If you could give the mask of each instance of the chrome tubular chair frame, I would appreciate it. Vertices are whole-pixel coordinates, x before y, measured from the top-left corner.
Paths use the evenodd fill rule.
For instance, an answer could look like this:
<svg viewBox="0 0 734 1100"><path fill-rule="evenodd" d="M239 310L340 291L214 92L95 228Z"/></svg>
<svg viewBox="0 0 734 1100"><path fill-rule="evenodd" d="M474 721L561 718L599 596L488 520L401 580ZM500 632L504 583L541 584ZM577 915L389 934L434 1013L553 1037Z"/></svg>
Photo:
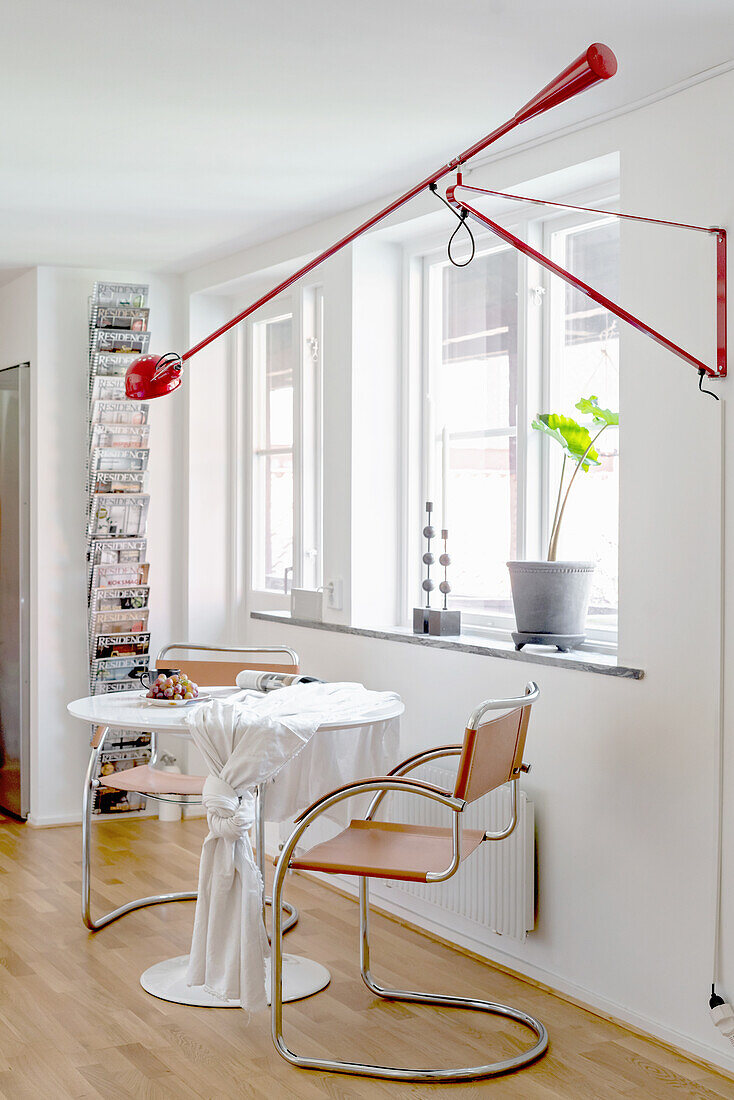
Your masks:
<svg viewBox="0 0 734 1100"><path fill-rule="evenodd" d="M123 905L98 918L94 918L91 913L91 834L93 794L100 781L96 778L98 771L99 761L110 727L105 727L91 752L86 775L83 797L82 832L82 920L86 927L92 931L97 931L130 912L147 906L175 901L197 900L197 891L189 891L151 896L134 900ZM151 754L155 752L155 735L151 735Z"/></svg>
<svg viewBox="0 0 734 1100"><path fill-rule="evenodd" d="M296 1067L395 1080L422 1081L437 1083L463 1081L506 1074L531 1063L544 1054L548 1044L547 1032L542 1023L520 1010L494 1002L478 999L388 988L376 982L370 971L369 913L369 885L367 876L360 876L359 889L360 935L360 974L367 988L375 995L385 999L479 1011L511 1019L525 1026L535 1035L536 1043L526 1051L513 1057L478 1066L438 1069L419 1069L394 1067L299 1056L289 1049L283 1037L281 896L290 861L302 835L314 820L336 803L358 794L376 792L365 818L370 819L388 791L409 791L430 799L453 811L452 833L453 847L452 859L444 871L426 875L426 881L439 882L448 879L457 870L461 857L461 815L466 803L449 792L433 785L405 777L405 773L432 759L460 754L461 746L450 745L420 753L399 765L389 776L358 782L336 791L317 802L299 818L278 862L273 890L274 905L271 975L271 1028L274 1045L283 1058ZM485 833L485 840L502 839L511 833L517 822L516 779L511 782L512 806L510 825L497 833ZM538 696L530 691L523 703ZM507 706L516 706L518 701L513 699ZM492 706L485 709L506 709L501 706Z"/></svg>
<svg viewBox="0 0 734 1100"><path fill-rule="evenodd" d="M185 643L178 643L174 642L166 645L159 650L156 660L156 664L160 661L170 652L174 650L193 650L201 652L208 652L249 654L278 653L287 655L291 660L292 664L297 667L299 663L299 656L295 651L284 645L278 645L257 647L253 646L219 646L203 644Z"/></svg>
<svg viewBox="0 0 734 1100"><path fill-rule="evenodd" d="M110 727L104 727L91 751L86 774L83 793L82 830L82 885L81 898L83 923L91 931L97 931L130 912L149 906L171 902L196 900L199 894L196 890L150 896L133 900L97 918L91 915L91 885L92 881L91 842L92 811L94 791L100 784L98 779L99 763L105 742L110 732ZM299 662L298 653L286 646L242 647L216 646L188 643L170 643L160 650L156 659L157 664L169 651L184 649L211 652L224 652L248 654L279 653L287 655L295 667ZM263 792L260 787L256 789L257 813L255 828L255 847L256 861L264 880L265 849L264 832L265 821ZM281 923L281 934L288 932L298 921L298 911L291 903L283 902L285 917ZM151 733L151 766L155 765L158 755L158 741L156 733ZM180 799L175 796L170 801L181 801L186 805L196 804L191 795ZM264 905L271 905L271 898L264 898ZM145 798L157 798L148 793ZM167 801L164 797L157 801Z"/></svg>

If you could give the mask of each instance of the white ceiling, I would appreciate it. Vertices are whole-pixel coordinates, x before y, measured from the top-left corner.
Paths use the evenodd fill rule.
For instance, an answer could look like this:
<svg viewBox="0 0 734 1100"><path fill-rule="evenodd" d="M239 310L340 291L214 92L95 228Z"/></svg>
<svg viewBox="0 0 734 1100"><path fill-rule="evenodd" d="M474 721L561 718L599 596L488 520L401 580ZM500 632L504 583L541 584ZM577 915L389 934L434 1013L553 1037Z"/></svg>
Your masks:
<svg viewBox="0 0 734 1100"><path fill-rule="evenodd" d="M734 58L734 10L729 0L442 0L128 0L27 0L4 5L0 132L0 282L18 267L47 263L178 271L411 185L511 115L592 41L608 42L619 58L618 76L505 138L503 147L630 104Z"/></svg>

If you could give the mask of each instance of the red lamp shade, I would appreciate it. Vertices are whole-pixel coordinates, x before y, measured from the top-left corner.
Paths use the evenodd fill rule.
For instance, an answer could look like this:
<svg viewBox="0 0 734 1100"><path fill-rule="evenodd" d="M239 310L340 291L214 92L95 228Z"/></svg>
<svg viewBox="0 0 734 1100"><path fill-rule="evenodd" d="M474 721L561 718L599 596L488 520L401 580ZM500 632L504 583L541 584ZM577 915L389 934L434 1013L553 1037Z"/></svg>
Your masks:
<svg viewBox="0 0 734 1100"><path fill-rule="evenodd" d="M180 356L174 353L168 353L162 356L148 355L137 357L125 374L125 391L128 398L134 400L148 400L165 395L178 388L182 379L182 364Z"/></svg>
<svg viewBox="0 0 734 1100"><path fill-rule="evenodd" d="M617 70L617 60L613 51L603 43L594 43L515 114L515 120L522 122L548 110L603 80L613 77Z"/></svg>

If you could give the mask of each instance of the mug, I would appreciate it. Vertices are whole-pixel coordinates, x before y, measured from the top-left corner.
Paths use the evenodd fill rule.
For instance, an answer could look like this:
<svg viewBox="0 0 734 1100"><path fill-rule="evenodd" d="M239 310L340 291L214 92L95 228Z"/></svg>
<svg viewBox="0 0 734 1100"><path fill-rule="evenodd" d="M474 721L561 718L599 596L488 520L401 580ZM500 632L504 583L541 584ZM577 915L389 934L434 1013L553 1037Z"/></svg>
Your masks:
<svg viewBox="0 0 734 1100"><path fill-rule="evenodd" d="M141 685L148 690L160 675L168 677L175 675L180 675L182 669L178 668L148 668L141 673L139 677Z"/></svg>

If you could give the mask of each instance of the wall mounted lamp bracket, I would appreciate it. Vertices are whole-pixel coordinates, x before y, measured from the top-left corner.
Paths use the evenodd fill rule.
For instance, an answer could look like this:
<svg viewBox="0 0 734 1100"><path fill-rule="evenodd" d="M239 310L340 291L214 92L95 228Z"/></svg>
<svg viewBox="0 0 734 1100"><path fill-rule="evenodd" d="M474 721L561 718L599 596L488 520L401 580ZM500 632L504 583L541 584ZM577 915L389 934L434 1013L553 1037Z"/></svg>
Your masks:
<svg viewBox="0 0 734 1100"><path fill-rule="evenodd" d="M417 184L289 276L230 320L181 355L169 352L166 356L150 355L138 357L126 373L125 388L127 397L136 400L148 400L171 392L181 384L183 364L198 352L282 293L292 285L443 177L454 171L519 125L548 111L598 83L614 76L617 70L617 61L612 49L601 43L593 43L508 120Z"/></svg>
<svg viewBox="0 0 734 1100"><path fill-rule="evenodd" d="M701 384L705 376L722 379L727 376L727 232L722 227L707 227L587 207L577 206L469 186L460 182L447 189L446 197L449 203L485 226L506 243L562 279L610 312L694 367L699 372L699 390L715 397L712 391L703 389ZM655 329L568 271L503 227L476 208L474 196L486 195L547 206L694 231L714 235L716 242L716 367L708 365Z"/></svg>

